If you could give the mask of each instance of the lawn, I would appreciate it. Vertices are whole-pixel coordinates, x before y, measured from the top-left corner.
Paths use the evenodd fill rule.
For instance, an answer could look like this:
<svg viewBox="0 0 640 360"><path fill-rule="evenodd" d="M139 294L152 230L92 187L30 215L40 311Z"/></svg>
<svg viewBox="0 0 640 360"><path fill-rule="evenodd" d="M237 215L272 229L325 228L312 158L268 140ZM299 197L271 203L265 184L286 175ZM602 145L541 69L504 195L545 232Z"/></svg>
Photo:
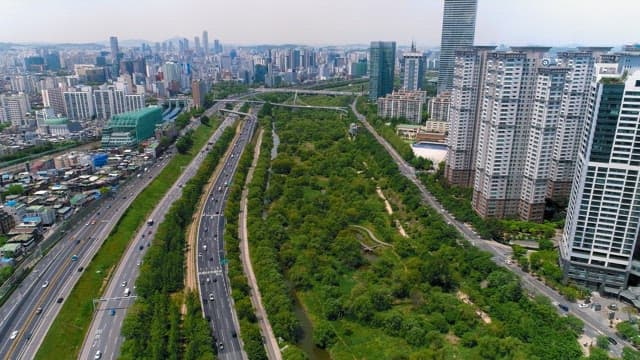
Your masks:
<svg viewBox="0 0 640 360"><path fill-rule="evenodd" d="M76 359L93 315L92 299L100 297L109 279L111 273L120 260L129 243L131 236L139 227L144 225L147 216L181 174L183 168L190 163L193 158L207 142L210 136L220 123L215 121L211 127L201 126L199 131L194 131L194 144L191 151L186 154L177 154L148 187L141 192L124 214L89 265L67 299L48 332L37 354L35 359Z"/></svg>

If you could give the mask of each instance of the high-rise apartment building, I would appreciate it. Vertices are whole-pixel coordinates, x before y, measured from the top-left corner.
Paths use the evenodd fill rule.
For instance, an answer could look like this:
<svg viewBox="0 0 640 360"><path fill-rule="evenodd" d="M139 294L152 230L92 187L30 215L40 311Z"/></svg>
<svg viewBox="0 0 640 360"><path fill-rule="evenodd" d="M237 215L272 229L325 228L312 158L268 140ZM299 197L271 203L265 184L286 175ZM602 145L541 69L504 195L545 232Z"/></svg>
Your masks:
<svg viewBox="0 0 640 360"><path fill-rule="evenodd" d="M455 67L448 119L450 123L447 141L448 149L445 170L445 176L450 184L467 187L473 186L475 170L476 140L481 110L481 104L480 99L484 88L487 54L496 48L493 46L486 46L456 50Z"/></svg>
<svg viewBox="0 0 640 360"><path fill-rule="evenodd" d="M74 120L90 120L94 115L94 103L92 95L92 91L90 87L86 87L80 91L69 91L63 93L66 111L68 118Z"/></svg>
<svg viewBox="0 0 640 360"><path fill-rule="evenodd" d="M453 83L453 74L455 59L455 52L457 49L470 47L474 43L476 15L477 11L477 0L444 0L444 8L441 39L441 45L439 65L438 86L438 92L447 91L451 90Z"/></svg>
<svg viewBox="0 0 640 360"><path fill-rule="evenodd" d="M27 94L20 92L21 93L0 96L0 107L4 108L5 117L5 121L11 122L12 126L20 127L24 125L27 118L27 114L31 111L30 103Z"/></svg>
<svg viewBox="0 0 640 360"><path fill-rule="evenodd" d="M556 136L551 160L550 175L546 197L558 201L565 201L569 195L574 174L575 164L578 152L579 136L587 114L591 85L594 74L595 62L603 54L609 51L611 47L601 48L589 47L591 48L580 48L576 51L565 51L557 54L557 65L568 68L566 83L566 90L563 95L561 112L558 120Z"/></svg>
<svg viewBox="0 0 640 360"><path fill-rule="evenodd" d="M54 88L46 89L42 90L42 97L44 106L52 109L55 115L61 114L66 116L65 102L64 100L63 93L61 88L56 87Z"/></svg>
<svg viewBox="0 0 640 360"><path fill-rule="evenodd" d="M632 70L616 77L604 75L610 73L605 66L596 68L596 81L593 87L587 116L580 140L574 180L572 186L566 221L560 248L560 252L566 276L577 283L611 293L620 294L619 290L638 285L640 281L640 251L637 244L640 236L640 71Z"/></svg>
<svg viewBox="0 0 640 360"><path fill-rule="evenodd" d="M375 41L371 43L370 48L369 71L369 100L375 101L379 98L391 93L393 90L393 85L395 65L395 60L396 42Z"/></svg>
<svg viewBox="0 0 640 360"><path fill-rule="evenodd" d="M481 100L481 109L478 127L473 199L472 203L474 210L483 217L496 217L500 218L518 215L524 169L526 159L530 121L537 89L538 70L542 64L544 54L550 49L546 47L517 47L508 52L491 52L487 55L483 94Z"/></svg>
<svg viewBox="0 0 640 360"><path fill-rule="evenodd" d="M520 200L518 206L518 214L522 219L543 221L547 186L550 176L550 167L561 110L562 100L565 95L566 76L570 69L565 67L550 66L537 69L535 91L532 103L533 108L529 120L524 166L522 173L522 182L520 192Z"/></svg>
<svg viewBox="0 0 640 360"><path fill-rule="evenodd" d="M423 53L417 52L414 44L412 44L411 51L403 54L403 70L402 85L403 89L410 91L424 90L425 64L425 58Z"/></svg>

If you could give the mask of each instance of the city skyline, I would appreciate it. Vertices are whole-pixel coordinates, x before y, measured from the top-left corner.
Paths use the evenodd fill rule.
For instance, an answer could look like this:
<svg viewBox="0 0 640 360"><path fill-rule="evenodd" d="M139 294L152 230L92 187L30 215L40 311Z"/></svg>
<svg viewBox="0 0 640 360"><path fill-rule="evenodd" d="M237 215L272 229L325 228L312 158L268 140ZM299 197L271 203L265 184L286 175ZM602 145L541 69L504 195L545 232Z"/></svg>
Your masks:
<svg viewBox="0 0 640 360"><path fill-rule="evenodd" d="M389 4L381 0L364 1L360 0L345 1L331 0L317 3L282 0L268 4L251 1L225 3L224 16L220 16L220 4L206 3L196 0L186 0L181 4L189 18L182 21L175 16L175 10L145 1L131 3L118 0L105 4L79 3L68 0L57 0L45 2L9 0L3 6L4 20L0 25L0 42L77 43L108 41L109 36L115 35L121 40L138 39L153 42L179 37L193 38L207 28L211 37L235 44L294 43L313 45L346 44L366 44L375 39L396 41L400 44L408 44L413 40L421 47L438 46L440 40L443 6L442 0L408 0L395 4L391 12L402 16L389 16ZM558 46L574 44L615 45L640 41L637 37L638 29L633 29L634 15L640 11L640 3L618 0L608 2L609 6L602 7L597 0L566 0L560 4L551 0L531 1L481 1L478 5L476 28L476 44L496 44L519 45L540 44ZM110 17L106 16L121 5L129 10ZM140 26L141 19L150 19L157 26ZM51 14L56 14L56 26L51 26ZM28 28L23 25L26 18L30 19ZM185 10L198 8L193 12Z"/></svg>

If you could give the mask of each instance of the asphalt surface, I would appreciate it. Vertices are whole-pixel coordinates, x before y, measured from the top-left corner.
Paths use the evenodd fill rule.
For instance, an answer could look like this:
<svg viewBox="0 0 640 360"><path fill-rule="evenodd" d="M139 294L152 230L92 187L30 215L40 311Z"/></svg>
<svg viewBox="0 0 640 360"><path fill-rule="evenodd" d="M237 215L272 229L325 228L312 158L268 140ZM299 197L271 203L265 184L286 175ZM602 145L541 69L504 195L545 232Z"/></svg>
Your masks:
<svg viewBox="0 0 640 360"><path fill-rule="evenodd" d="M120 348L124 339L120 331L128 308L134 301L136 295L135 282L139 274L139 265L143 262L143 257L153 238L157 225L163 221L167 212L173 203L181 197L183 185L196 174L198 169L209 151L205 150L200 152L184 170L179 178L167 192L163 198L156 206L149 218L153 220L153 225L147 224L139 229L122 258L108 285L106 290L96 309L93 320L84 342L79 359L93 359L97 351L102 352L102 359L116 359L120 352ZM228 116L209 139L209 143L215 143L226 128L234 124L236 116ZM130 295L125 295L125 289L129 289ZM212 149L207 144L206 149Z"/></svg>
<svg viewBox="0 0 640 360"><path fill-rule="evenodd" d="M231 154L224 159L224 164L208 194L204 208L199 218L197 248L198 254L196 262L197 266L199 292L205 317L209 322L213 332L218 353L218 358L225 360L246 358L240 339L238 322L231 296L226 264L230 261L239 261L239 259L226 259L224 248L223 235L225 223L223 212L229 193L229 188L236 170L241 154L255 131L256 119L250 116L244 121L240 135L232 147Z"/></svg>
<svg viewBox="0 0 640 360"><path fill-rule="evenodd" d="M103 199L100 207L83 222L70 231L44 256L0 309L0 353L4 359L33 358L46 332L58 313L70 291L82 274L81 268L86 267L126 209L135 198L161 170L166 165L166 160L148 167L148 172L142 172L140 177L135 177L119 187L113 198ZM10 333L17 331L15 339L10 339ZM77 260L72 260L73 255L77 255ZM36 313L38 308L42 308L41 313ZM45 288L45 282L49 283Z"/></svg>
<svg viewBox="0 0 640 360"><path fill-rule="evenodd" d="M470 244L492 254L492 259L496 264L507 268L517 275L521 280L523 287L532 292L544 295L555 304L564 304L569 308L569 312L562 311L558 306L556 310L562 315L571 314L583 321L585 334L594 338L601 335L614 338L618 345L610 345L609 349L611 354L617 357L621 356L623 347L628 344L616 335L615 331L595 320L593 314L588 313L589 309L580 309L577 304L567 302L561 295L538 280L530 274L523 271L515 264L506 264L511 255L511 249L505 249L503 245L483 239L465 224L459 221L445 209L427 189L417 177L414 168L405 162L390 144L376 132L374 128L367 122L365 117L356 111L355 101L352 105L352 110L358 119L385 149L390 155L399 168L400 172L419 189L423 201L443 216L448 223L456 228Z"/></svg>

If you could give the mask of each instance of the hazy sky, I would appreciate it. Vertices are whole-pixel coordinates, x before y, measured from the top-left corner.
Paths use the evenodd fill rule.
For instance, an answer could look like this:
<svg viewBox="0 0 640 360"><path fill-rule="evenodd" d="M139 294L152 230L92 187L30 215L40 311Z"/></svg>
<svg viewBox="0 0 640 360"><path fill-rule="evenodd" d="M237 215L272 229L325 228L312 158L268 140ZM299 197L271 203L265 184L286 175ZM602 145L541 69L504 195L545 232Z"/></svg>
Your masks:
<svg viewBox="0 0 640 360"><path fill-rule="evenodd" d="M141 0L0 0L2 15L0 23L0 42L87 42L107 40L111 34L123 39L141 39L159 41L176 36L184 36L191 40L205 29L209 31L210 42L217 37L224 43L248 44L267 43L299 43L315 45L332 44L365 43L374 40L394 40L407 45L412 39L422 46L439 45L443 0L189 0L167 1ZM476 28L476 44L525 45L529 44L552 45L579 43L590 45L618 45L627 43L640 42L640 0L479 0Z"/></svg>

